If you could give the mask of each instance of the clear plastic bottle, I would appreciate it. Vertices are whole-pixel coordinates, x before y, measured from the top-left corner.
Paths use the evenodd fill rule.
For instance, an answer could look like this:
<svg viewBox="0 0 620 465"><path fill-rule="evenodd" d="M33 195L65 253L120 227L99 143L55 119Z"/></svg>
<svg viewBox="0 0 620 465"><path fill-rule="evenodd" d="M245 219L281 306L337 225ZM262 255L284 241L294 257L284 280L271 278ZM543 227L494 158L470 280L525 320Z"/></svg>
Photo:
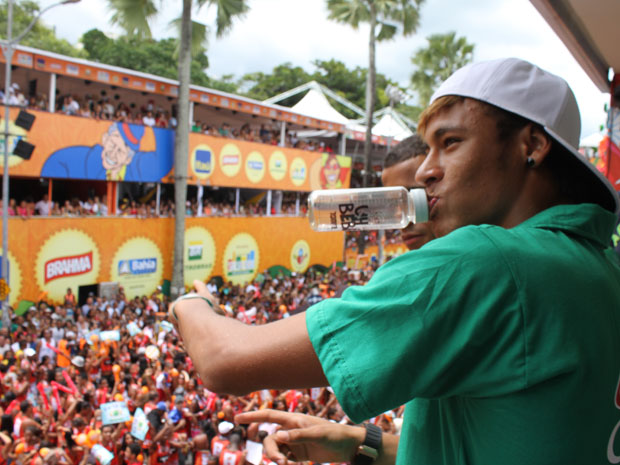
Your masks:
<svg viewBox="0 0 620 465"><path fill-rule="evenodd" d="M410 222L419 223L428 221L428 205L425 190L421 188L408 190L403 187L382 187L377 188L342 189L324 190L313 191L308 198L308 207L310 223L313 230L320 231L363 230L388 229L401 229L406 227Z"/></svg>

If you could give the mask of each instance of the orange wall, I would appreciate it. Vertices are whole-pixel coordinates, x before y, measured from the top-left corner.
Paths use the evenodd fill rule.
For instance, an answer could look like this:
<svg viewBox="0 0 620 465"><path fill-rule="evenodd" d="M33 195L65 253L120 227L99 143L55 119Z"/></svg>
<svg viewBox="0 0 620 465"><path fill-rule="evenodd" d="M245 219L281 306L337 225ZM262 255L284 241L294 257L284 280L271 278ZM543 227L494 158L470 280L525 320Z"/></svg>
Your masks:
<svg viewBox="0 0 620 465"><path fill-rule="evenodd" d="M129 297L151 293L165 279L171 278L174 219L170 218L144 219L110 218L63 218L53 219L37 218L25 219L9 219L10 303L15 304L22 299L35 300L44 290L50 300L59 302L69 286L76 292L79 285L119 280ZM343 233L318 233L311 230L307 218L291 217L258 218L187 218L184 255L186 284L191 284L192 278L205 280L217 275L242 284L273 265L282 265L299 273L314 264L328 265L343 257Z"/></svg>

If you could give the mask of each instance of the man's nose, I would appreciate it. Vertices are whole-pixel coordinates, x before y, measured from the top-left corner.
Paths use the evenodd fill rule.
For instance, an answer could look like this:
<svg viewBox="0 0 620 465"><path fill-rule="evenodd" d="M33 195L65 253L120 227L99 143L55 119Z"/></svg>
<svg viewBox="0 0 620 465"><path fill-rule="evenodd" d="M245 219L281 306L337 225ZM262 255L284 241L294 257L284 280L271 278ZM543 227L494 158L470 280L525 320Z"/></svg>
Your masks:
<svg viewBox="0 0 620 465"><path fill-rule="evenodd" d="M443 170L439 161L437 153L430 150L422 163L416 172L415 181L426 187L427 187L443 178Z"/></svg>

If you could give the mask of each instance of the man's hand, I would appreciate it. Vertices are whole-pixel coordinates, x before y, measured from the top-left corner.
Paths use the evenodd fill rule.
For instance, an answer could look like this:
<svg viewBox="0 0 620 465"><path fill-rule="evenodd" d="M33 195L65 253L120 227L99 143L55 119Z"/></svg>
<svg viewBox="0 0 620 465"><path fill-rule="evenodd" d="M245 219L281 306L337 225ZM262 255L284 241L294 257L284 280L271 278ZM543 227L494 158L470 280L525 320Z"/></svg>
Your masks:
<svg viewBox="0 0 620 465"><path fill-rule="evenodd" d="M329 462L333 463L350 461L359 446L363 441L366 433L364 428L335 423L313 416L296 413L289 413L276 410L265 409L253 412L241 413L234 418L237 423L259 423L266 422L279 424L282 429L264 439L264 450L267 456L281 465L300 461Z"/></svg>

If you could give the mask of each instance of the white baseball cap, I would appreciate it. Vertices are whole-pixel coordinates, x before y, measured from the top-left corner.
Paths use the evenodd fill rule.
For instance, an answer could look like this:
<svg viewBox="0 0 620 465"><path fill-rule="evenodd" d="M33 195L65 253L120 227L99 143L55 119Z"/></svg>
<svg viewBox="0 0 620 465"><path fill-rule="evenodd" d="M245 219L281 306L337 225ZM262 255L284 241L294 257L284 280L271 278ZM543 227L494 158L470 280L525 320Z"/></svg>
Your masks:
<svg viewBox="0 0 620 465"><path fill-rule="evenodd" d="M602 192L601 205L617 214L620 210L620 202L617 193L610 182L578 151L581 125L579 111L575 96L565 80L526 61L515 58L507 58L470 64L458 70L443 82L431 98L431 103L443 96L454 95L466 97L485 102L525 118L541 125L548 134L565 148L565 152L573 156L584 168L584 177L599 185Z"/></svg>

